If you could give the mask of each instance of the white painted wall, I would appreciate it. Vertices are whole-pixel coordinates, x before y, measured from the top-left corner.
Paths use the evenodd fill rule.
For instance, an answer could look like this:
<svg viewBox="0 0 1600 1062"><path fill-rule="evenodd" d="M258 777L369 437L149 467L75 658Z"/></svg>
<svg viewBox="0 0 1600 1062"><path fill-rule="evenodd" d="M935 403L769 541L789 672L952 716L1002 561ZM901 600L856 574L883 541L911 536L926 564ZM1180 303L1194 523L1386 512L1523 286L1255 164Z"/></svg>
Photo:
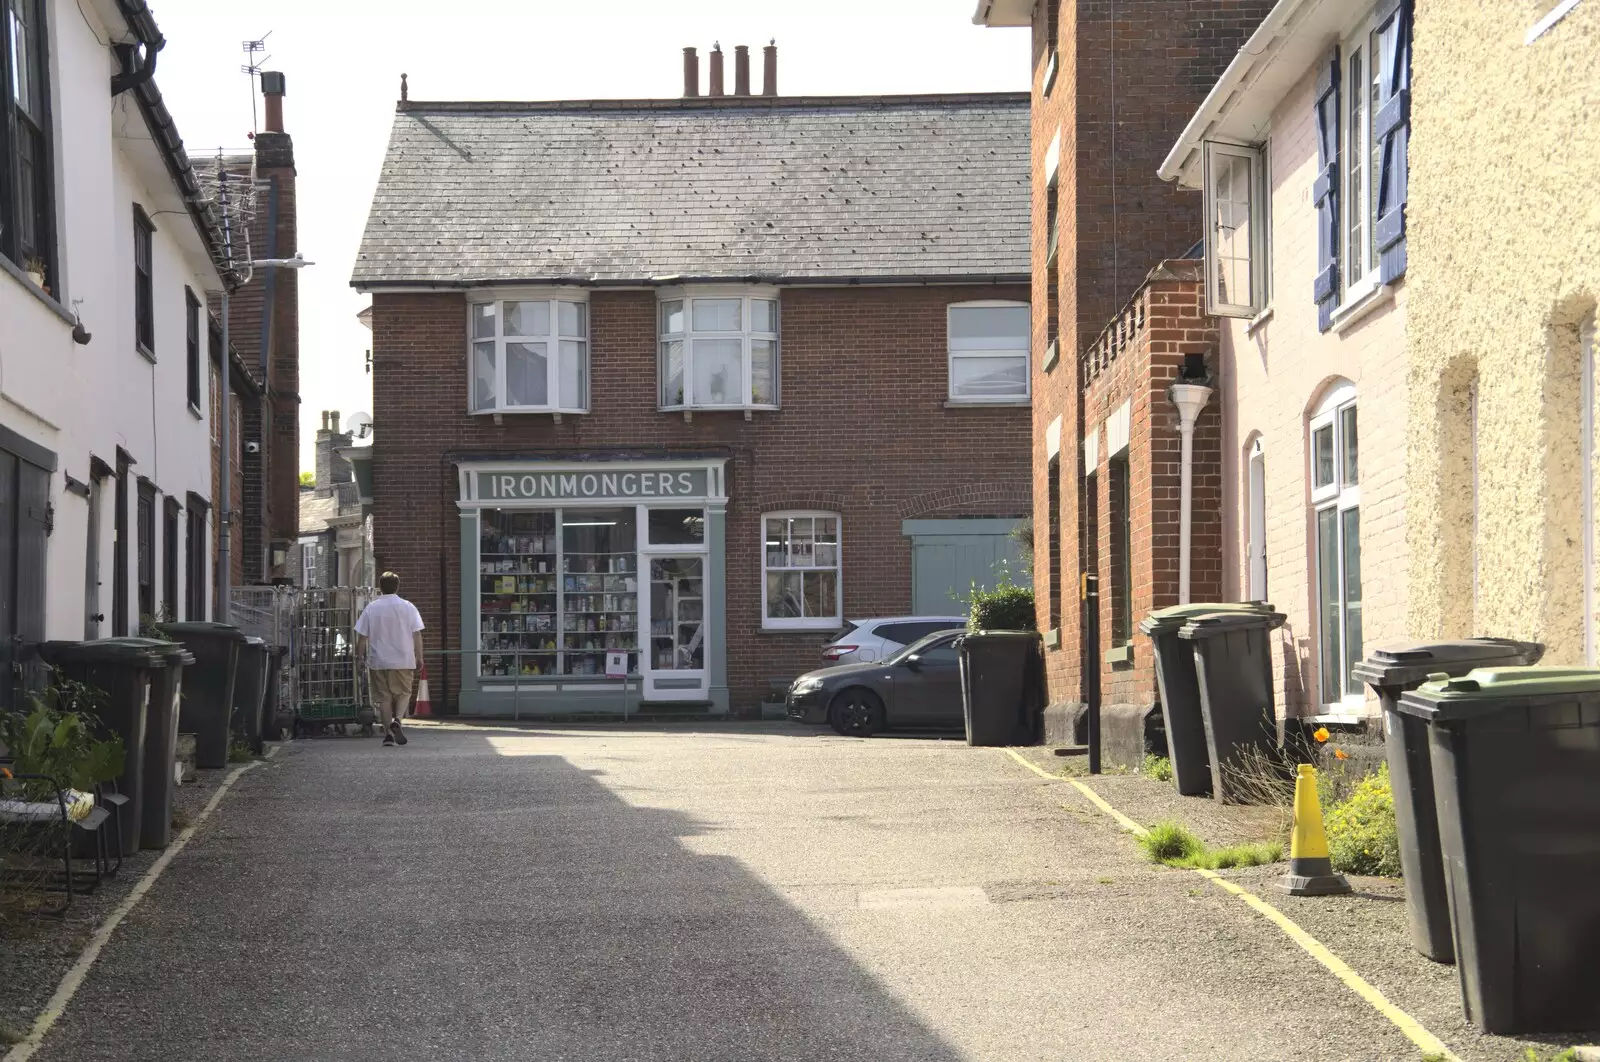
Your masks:
<svg viewBox="0 0 1600 1062"><path fill-rule="evenodd" d="M127 36L102 3L48 0L56 195L56 226L60 281L49 302L12 272L0 272L0 424L58 454L51 494L56 523L47 551L47 638L84 637L88 501L65 490L65 475L87 483L91 455L114 467L119 446L136 460L129 477L146 476L158 487L154 573L157 602L162 598L162 507L168 495L185 504L188 491L211 498L209 371L202 364L202 399L197 413L187 406L185 286L202 302L201 353L206 358L205 292L221 288L218 276L131 94L111 100L108 85L116 64L107 43ZM157 228L153 244L156 361L152 363L137 350L134 337L133 205L138 202ZM100 634L111 633L114 488L105 481L98 550L101 570L100 607L107 617ZM129 611L136 611L137 541L129 541ZM74 343L67 317L76 312L93 338L87 346ZM184 520L179 521L178 603L184 599ZM127 520L131 538L136 535L136 490L130 481Z"/></svg>

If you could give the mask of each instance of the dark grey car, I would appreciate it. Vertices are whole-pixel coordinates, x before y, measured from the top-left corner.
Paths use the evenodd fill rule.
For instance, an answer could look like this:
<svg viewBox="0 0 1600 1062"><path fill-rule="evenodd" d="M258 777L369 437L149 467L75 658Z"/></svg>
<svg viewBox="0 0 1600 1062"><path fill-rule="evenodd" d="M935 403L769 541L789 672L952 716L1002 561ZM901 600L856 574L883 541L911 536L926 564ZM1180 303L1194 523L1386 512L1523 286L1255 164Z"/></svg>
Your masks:
<svg viewBox="0 0 1600 1062"><path fill-rule="evenodd" d="M954 642L965 632L951 629L923 637L881 662L835 666L812 671L793 681L786 697L787 716L796 722L831 725L841 735L867 737L882 730L901 727L963 729L964 721L958 655Z"/></svg>

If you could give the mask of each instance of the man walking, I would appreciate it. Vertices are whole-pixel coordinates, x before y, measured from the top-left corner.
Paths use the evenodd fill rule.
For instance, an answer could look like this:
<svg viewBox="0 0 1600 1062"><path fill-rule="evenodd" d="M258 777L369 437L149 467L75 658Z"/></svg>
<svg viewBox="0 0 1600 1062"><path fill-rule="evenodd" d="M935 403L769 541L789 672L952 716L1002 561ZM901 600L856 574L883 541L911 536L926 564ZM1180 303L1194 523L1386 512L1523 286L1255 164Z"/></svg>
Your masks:
<svg viewBox="0 0 1600 1062"><path fill-rule="evenodd" d="M416 672L423 657L422 631L424 627L420 614L412 603L398 595L400 578L394 572L384 572L379 579L380 597L366 606L355 625L357 637L356 652L358 663L367 667L372 704L384 729L384 746L405 745L408 739L401 728L400 718L409 704Z"/></svg>

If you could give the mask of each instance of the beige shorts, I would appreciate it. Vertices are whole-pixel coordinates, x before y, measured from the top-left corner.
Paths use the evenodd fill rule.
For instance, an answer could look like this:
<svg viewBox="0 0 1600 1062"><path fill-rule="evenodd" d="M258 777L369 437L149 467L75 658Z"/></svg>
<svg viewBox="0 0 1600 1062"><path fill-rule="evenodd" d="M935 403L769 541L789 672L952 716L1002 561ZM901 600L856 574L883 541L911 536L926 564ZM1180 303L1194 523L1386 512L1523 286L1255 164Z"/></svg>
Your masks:
<svg viewBox="0 0 1600 1062"><path fill-rule="evenodd" d="M408 669L372 669L368 671L370 700L373 706L380 710L387 706L393 706L400 711L404 711L409 705L415 672Z"/></svg>

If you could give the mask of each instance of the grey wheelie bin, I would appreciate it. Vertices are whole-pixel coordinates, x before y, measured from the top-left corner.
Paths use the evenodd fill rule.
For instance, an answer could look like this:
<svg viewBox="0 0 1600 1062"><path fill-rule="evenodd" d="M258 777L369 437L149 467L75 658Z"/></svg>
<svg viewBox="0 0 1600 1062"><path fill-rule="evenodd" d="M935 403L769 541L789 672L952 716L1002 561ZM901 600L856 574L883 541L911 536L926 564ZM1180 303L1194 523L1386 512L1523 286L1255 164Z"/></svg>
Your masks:
<svg viewBox="0 0 1600 1062"><path fill-rule="evenodd" d="M176 767L179 708L185 671L196 659L180 643L151 640L147 642L151 651L164 656L167 667L152 673L149 704L147 708L142 786L140 844L145 849L164 849L171 840L173 792L176 785Z"/></svg>
<svg viewBox="0 0 1600 1062"><path fill-rule="evenodd" d="M957 640L967 739L972 746L1003 746L1030 745L1037 742L1044 700L1042 641L1037 631L984 631L968 634Z"/></svg>
<svg viewBox="0 0 1600 1062"><path fill-rule="evenodd" d="M1194 616L1179 630L1179 638L1191 645L1194 656L1213 794L1218 801L1231 804L1241 799L1234 773L1252 748L1271 761L1279 745L1273 686L1270 632L1283 624L1287 616L1274 612L1231 611Z"/></svg>
<svg viewBox="0 0 1600 1062"><path fill-rule="evenodd" d="M38 655L64 677L98 689L106 695L91 709L102 729L121 738L125 754L122 774L117 778L117 823L122 855L136 853L140 847L141 803L147 706L152 684L152 676L166 667L166 656L147 647L155 643L144 639L109 639L73 642L59 641L40 644Z"/></svg>
<svg viewBox="0 0 1600 1062"><path fill-rule="evenodd" d="M1401 696L1398 710L1428 725L1438 819L1465 1015L1487 1033L1592 1031L1600 1021L1600 791L1600 668L1506 668L1475 670L1462 677L1432 679Z"/></svg>
<svg viewBox="0 0 1600 1062"><path fill-rule="evenodd" d="M1271 606L1260 603L1213 603L1183 604L1151 612L1140 624L1140 630L1152 639L1157 681L1175 786L1181 795L1208 795L1212 789L1210 766L1193 650L1190 645L1179 638L1179 632L1188 621L1197 615L1233 612L1257 614L1271 613Z"/></svg>
<svg viewBox="0 0 1600 1062"><path fill-rule="evenodd" d="M196 767L204 769L219 769L226 766L229 748L229 732L239 651L247 636L236 626L211 622L193 621L168 624L163 628L195 657L196 663L186 673L180 715L180 733L194 733L196 740Z"/></svg>
<svg viewBox="0 0 1600 1062"><path fill-rule="evenodd" d="M234 709L231 728L239 735L257 756L263 751L262 724L262 713L266 684L269 656L265 640L250 635L239 647L237 671L234 688Z"/></svg>
<svg viewBox="0 0 1600 1062"><path fill-rule="evenodd" d="M1533 665L1543 656L1542 644L1494 638L1477 638L1449 642L1404 644L1378 649L1353 669L1355 676L1373 687L1384 709L1386 756L1391 779L1412 942L1418 952L1439 963L1455 962L1435 799L1428 727L1421 718L1397 711L1401 695L1434 675L1460 676L1476 668Z"/></svg>
<svg viewBox="0 0 1600 1062"><path fill-rule="evenodd" d="M261 733L263 741L276 741L280 739L284 730L293 725L292 710L285 715L281 703L281 671L287 652L285 647L268 644L266 674L261 713Z"/></svg>

